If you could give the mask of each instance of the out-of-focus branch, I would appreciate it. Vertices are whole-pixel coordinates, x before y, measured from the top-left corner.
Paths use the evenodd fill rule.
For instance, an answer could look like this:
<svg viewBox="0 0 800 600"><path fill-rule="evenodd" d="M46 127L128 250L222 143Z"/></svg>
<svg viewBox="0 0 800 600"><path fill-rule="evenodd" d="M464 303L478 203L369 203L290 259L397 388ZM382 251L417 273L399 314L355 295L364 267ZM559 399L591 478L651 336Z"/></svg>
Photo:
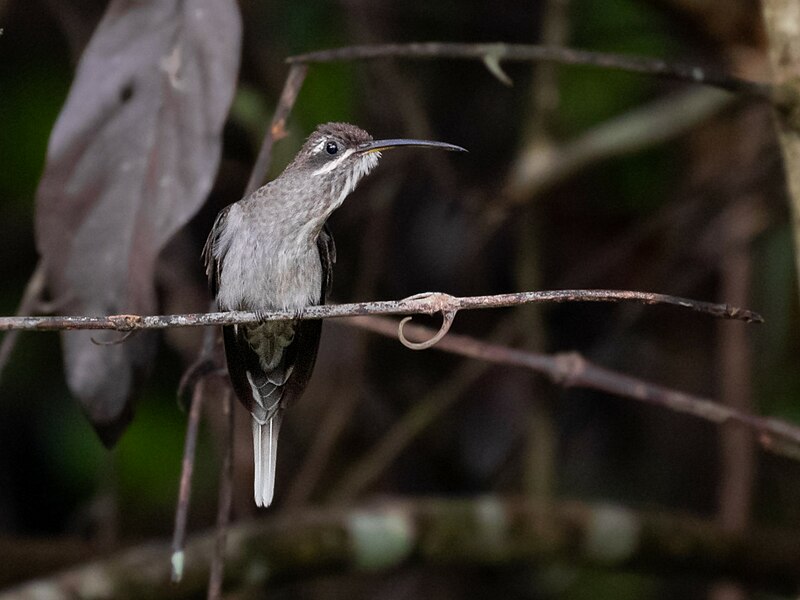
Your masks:
<svg viewBox="0 0 800 600"><path fill-rule="evenodd" d="M36 308L41 300L45 287L45 271L41 260L37 265L26 286L17 311L17 315L24 315L36 312ZM0 343L0 379L9 360L18 339L18 331L11 331L3 337L2 343Z"/></svg>
<svg viewBox="0 0 800 600"><path fill-rule="evenodd" d="M171 580L178 583L182 579L184 564L184 549L186 538L186 530L191 493L191 486L193 477L195 456L199 426L204 398L205 387L202 378L194 387L191 407L187 424L187 428L182 461L182 465L172 544L172 552L171 563L172 567Z"/></svg>
<svg viewBox="0 0 800 600"><path fill-rule="evenodd" d="M723 426L720 432L720 459L718 493L718 520L728 531L742 531L749 525L757 472L757 455L752 432L737 427ZM720 396L727 405L735 409L750 412L755 408L752 399L752 374L753 356L750 339L746 332L736 331L736 327L725 327L721 322L718 328L719 364L719 384ZM752 228L750 224L753 207L741 202L728 220L725 229L726 245L734 249L723 255L720 271L722 294L746 302L750 295L753 267L751 254ZM748 594L738 586L722 581L711 590L708 600L747 600Z"/></svg>
<svg viewBox="0 0 800 600"><path fill-rule="evenodd" d="M605 569L634 571L653 575L681 573L702 578L727 578L757 588L780 593L796 592L800 551L796 532L753 531L731 534L714 523L690 517L667 514L638 512L620 507L574 503L553 504L529 502L516 498L488 497L470 500L442 500L398 501L344 511L340 509L303 511L231 527L227 547L227 580L234 586L263 586L268 579L273 585L330 573L382 573L403 566L449 565L457 568L508 567L570 562ZM214 533L195 538L187 547L187 574L179 587L169 585L168 544L149 544L1 593L0 600L46 597L52 600L80 597L101 599L185 597L202 594L213 552Z"/></svg>
<svg viewBox="0 0 800 600"><path fill-rule="evenodd" d="M717 87L730 91L771 98L772 87L766 83L750 81L695 65L689 65L669 62L661 59L588 51L571 48L499 43L477 44L427 42L420 43L353 46L314 52L288 57L287 62L292 64L334 62L388 58L425 59L463 59L480 60L498 77L507 79L500 66L501 61L549 61L563 64L591 66L640 73Z"/></svg>
<svg viewBox="0 0 800 600"><path fill-rule="evenodd" d="M285 127L286 122L304 82L307 71L307 65L298 64L291 67L286 79L277 107L260 149L245 191L245 196L251 193L261 186L267 174L271 160L271 153L274 142L278 141L287 135Z"/></svg>
<svg viewBox="0 0 800 600"><path fill-rule="evenodd" d="M233 392L229 387L225 392L225 396L222 404L228 427L224 428L225 432L223 461L220 469L219 500L216 527L215 549L210 568L209 584L207 596L208 600L220 600L222 596L222 588L224 577L226 543L232 502L234 453L235 444L234 435L235 426L233 400Z"/></svg>
<svg viewBox="0 0 800 600"><path fill-rule="evenodd" d="M533 498L546 499L554 497L556 486L558 437L552 401L548 394L540 393L542 383L531 373L524 383L529 400L527 404L528 429L522 454L523 474L523 490ZM522 156L532 152L549 153L556 144L555 124L559 122L561 65L551 62L541 62L532 65L532 77L529 89L532 104L523 125L522 148L515 156L514 164L520 163ZM544 226L541 212L542 204L530 202L514 222L513 230L518 246L515 262L515 278L517 287L524 289L537 289L541 287L542 272L541 255L545 236L541 235ZM540 44L550 47L565 47L569 44L571 0L545 0L541 5L540 30ZM526 334L522 343L526 348L539 352L547 347L547 331L542 308L533 308L520 313L520 323ZM489 219L482 219L484 235L488 234L491 226L500 224ZM489 214L493 213L497 208L491 205ZM507 194L498 197L508 202Z"/></svg>
<svg viewBox="0 0 800 600"><path fill-rule="evenodd" d="M510 170L503 196L513 203L524 202L570 176L600 161L632 153L666 141L694 127L734 102L735 97L717 89L691 89L662 98L601 124L572 140L557 146L543 147L539 144L532 144L523 151Z"/></svg>
<svg viewBox="0 0 800 600"><path fill-rule="evenodd" d="M603 391L694 416L717 424L734 423L744 426L756 432L759 443L767 450L800 460L800 428L781 420L757 416L707 399L677 391L595 365L576 353L565 353L553 355L538 354L481 341L466 335L451 334L439 342L435 349L495 363L526 368L547 376L555 383L567 387L588 388ZM396 330L394 320L373 317L359 317L346 322L392 338ZM411 325L406 327L406 334L412 338L424 339L430 336L431 330L423 326ZM376 450L369 455L378 454Z"/></svg>
<svg viewBox="0 0 800 600"><path fill-rule="evenodd" d="M427 314L443 313L450 323L456 311L507 307L538 303L591 302L632 302L644 304L662 304L680 307L716 317L740 320L747 322L763 322L763 318L755 312L746 309L649 292L606 290L558 290L554 291L524 292L483 296L457 297L442 293L424 293L402 300L368 302L333 305L309 306L300 313L291 311L256 312L240 311L148 316L134 315L86 316L48 316L0 317L0 330L50 331L83 329L134 332L139 330L257 323L280 320L337 318L370 315Z"/></svg>
<svg viewBox="0 0 800 600"><path fill-rule="evenodd" d="M789 192L790 211L792 216L791 225L794 242L798 285L800 285L800 44L798 44L798 14L800 10L800 0L763 0L762 4L769 44L769 54L772 71L772 78L776 92L775 113L779 139L782 151Z"/></svg>

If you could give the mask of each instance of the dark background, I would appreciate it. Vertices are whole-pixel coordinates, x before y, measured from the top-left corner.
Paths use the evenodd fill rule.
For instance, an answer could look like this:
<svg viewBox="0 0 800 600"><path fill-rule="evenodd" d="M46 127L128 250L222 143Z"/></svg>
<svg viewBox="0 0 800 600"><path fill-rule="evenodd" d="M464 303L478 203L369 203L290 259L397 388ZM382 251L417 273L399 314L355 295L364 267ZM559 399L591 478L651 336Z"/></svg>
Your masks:
<svg viewBox="0 0 800 600"><path fill-rule="evenodd" d="M652 291L747 306L765 315L766 325L747 326L668 308L593 304L460 313L453 330L489 340L497 330L513 330L502 341L540 352L579 351L592 361L666 386L792 421L800 420L798 303L781 161L768 107L754 100L733 100L696 125L624 155L594 160L539 192L511 187L525 151L566 149L590 130L639 108L701 90L648 77L585 67L556 67L553 86L535 63L506 64L513 87L502 86L479 62L383 60L312 66L287 128L291 135L276 146L271 175L277 175L317 123L339 119L356 123L378 137L428 137L469 148L468 156L391 153L331 219L338 249L333 296L335 302L401 298L426 290L465 295L556 288L614 288ZM518 369L486 366L433 351L414 353L388 339L327 322L315 376L306 395L284 420L274 511L284 508L313 443L346 410L345 426L305 501L323 504L347 472L411 407L455 393L456 400L358 497L527 493L547 498L604 501L716 518L739 505L745 521L793 530L800 529L800 465L759 451L746 434L726 443L715 425L596 392L564 389ZM210 199L168 254L160 276L181 280L163 288L162 313L202 310L208 299L199 253L217 210L239 198L286 76L285 56L329 47L393 41L542 42L542 22L565 5L566 44L581 48L658 57L726 69L760 81L768 78L759 10L756 1L576 0L569 2L342 2L242 2L244 37L240 84L225 132L222 164ZM0 534L108 549L171 534L186 419L175 398L183 367L196 355L198 332L165 334L154 372L142 393L132 425L113 452L105 451L66 388L56 334L23 334L0 383ZM13 314L37 260L32 229L33 201L51 128L68 91L78 55L106 3L0 0L0 314ZM422 572L362 582L338 581L333 588L367 596L410 597L435 588L437 597L534 596L526 579ZM706 595L701 582L576 570L570 584L542 597L643 598ZM209 526L215 516L221 416L212 401L200 437L190 528ZM234 519L252 514L249 425L238 405ZM550 108L536 96L542 91L556 94ZM292 593L317 597L312 584Z"/></svg>

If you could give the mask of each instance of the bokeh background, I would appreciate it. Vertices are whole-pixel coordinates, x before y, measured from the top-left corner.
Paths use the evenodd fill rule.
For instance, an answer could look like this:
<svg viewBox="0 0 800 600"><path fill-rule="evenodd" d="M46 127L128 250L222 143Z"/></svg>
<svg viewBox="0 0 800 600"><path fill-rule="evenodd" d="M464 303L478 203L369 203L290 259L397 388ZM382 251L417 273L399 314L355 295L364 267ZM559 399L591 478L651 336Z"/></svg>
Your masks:
<svg viewBox="0 0 800 600"><path fill-rule="evenodd" d="M578 351L594 362L666 386L800 423L800 318L781 159L768 106L757 100L728 96L714 90L603 69L519 63L503 65L514 86L502 85L479 61L378 61L313 65L288 124L289 137L277 144L270 176L276 176L318 122L353 121L378 137L422 137L457 143L471 150L467 156L391 153L330 221L339 249L332 296L336 302L402 298L425 290L464 295L556 288L612 288L652 291L747 306L765 315L766 324L752 327L667 308L592 304L460 313L453 330L539 352ZM607 502L800 531L800 463L760 452L749 435L597 392L564 389L519 369L470 362L435 351L411 352L393 340L327 322L315 376L302 401L289 412L282 431L275 510L330 501L347 475L404 415L423 404L450 403L376 479L347 502L386 495L459 497L492 493ZM419 41L551 43L714 66L760 81L768 78L760 10L756 0L576 0L418 3L357 0L285 2L242 0L244 39L239 89L225 130L223 157L213 192L203 210L165 251L160 272L162 313L203 310L209 300L199 253L216 212L240 196L287 73L286 56L329 47L369 43ZM164 335L153 374L142 391L134 421L113 452L105 450L66 388L57 334L23 334L0 380L0 538L45 541L78 559L171 534L187 415L175 399L180 375L197 353L200 333L183 331ZM50 130L66 97L79 55L107 3L96 0L0 0L0 314L13 314L37 260L32 227L34 199ZM707 596L709 582L575 569L553 589L522 574L410 572L369 579L310 582L284 590L288 597L473 597L646 598ZM190 522L192 531L214 523L222 417L219 402L211 401L200 436ZM246 417L238 405L234 519L252 516L250 435ZM587 158L580 153L600 138L607 144ZM554 157L551 167L537 172L537 162Z"/></svg>

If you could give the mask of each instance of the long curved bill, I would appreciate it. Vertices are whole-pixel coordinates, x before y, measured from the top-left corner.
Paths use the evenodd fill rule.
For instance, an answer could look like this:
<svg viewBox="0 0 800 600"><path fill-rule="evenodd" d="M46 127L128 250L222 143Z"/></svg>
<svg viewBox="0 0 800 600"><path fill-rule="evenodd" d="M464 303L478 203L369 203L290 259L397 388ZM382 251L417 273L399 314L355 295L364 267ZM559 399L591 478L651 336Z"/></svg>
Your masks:
<svg viewBox="0 0 800 600"><path fill-rule="evenodd" d="M443 142L411 139L387 139L383 140L376 140L360 144L355 151L360 154L365 154L384 151L400 147L406 147L410 146L419 147L436 148L449 151L468 152L465 148L455 145Z"/></svg>

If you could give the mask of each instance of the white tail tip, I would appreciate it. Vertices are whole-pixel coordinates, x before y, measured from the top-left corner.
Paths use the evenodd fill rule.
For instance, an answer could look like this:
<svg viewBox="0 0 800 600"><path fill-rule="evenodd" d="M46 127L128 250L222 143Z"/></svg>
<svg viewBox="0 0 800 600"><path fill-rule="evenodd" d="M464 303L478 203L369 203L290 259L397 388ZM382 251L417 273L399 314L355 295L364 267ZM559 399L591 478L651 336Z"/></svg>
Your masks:
<svg viewBox="0 0 800 600"><path fill-rule="evenodd" d="M252 423L254 454L254 496L256 505L260 507L268 507L273 501L276 468L277 444L282 415L276 414L262 425L254 419Z"/></svg>

